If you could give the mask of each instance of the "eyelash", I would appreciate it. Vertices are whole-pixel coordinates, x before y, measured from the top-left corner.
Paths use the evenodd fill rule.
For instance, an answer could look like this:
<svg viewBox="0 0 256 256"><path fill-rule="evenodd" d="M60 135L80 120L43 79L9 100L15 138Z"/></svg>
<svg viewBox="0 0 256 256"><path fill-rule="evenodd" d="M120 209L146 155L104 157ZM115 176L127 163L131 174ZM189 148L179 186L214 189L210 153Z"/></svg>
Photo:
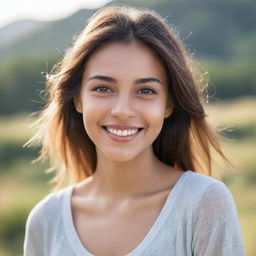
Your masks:
<svg viewBox="0 0 256 256"><path fill-rule="evenodd" d="M95 91L101 93L110 93L106 91L102 91L104 92L100 91L97 90L102 88L109 89L109 90L111 89L106 86L98 86L92 89L92 91ZM138 91L147 90L152 92L150 93L139 93L141 94L148 95L157 94L156 91L152 90L154 89L149 88L145 87L147 88L143 88Z"/></svg>

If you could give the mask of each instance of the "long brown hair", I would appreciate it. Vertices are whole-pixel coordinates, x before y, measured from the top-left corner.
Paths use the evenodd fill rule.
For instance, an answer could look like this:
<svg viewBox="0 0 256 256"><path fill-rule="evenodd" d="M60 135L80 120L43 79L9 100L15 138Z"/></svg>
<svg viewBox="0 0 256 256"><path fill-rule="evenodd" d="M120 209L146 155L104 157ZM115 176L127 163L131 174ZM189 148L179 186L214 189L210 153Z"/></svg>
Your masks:
<svg viewBox="0 0 256 256"><path fill-rule="evenodd" d="M38 118L34 124L37 128L37 132L25 145L42 146L39 157L35 161L50 159L50 166L49 171L58 171L52 181L56 184L55 189L60 188L65 182L76 183L81 181L95 172L97 161L95 146L87 134L83 124L82 115L75 110L74 97L80 92L82 77L86 63L94 51L106 43L113 41L129 43L138 40L148 46L158 55L166 70L168 81L168 96L173 108L173 112L171 116L165 119L161 132L153 143L153 150L158 159L170 166L183 170L191 170L209 175L212 175L212 156L210 151L213 147L222 157L226 159L221 149L215 133L206 122L206 115L201 101L200 90L202 86L200 78L194 70L192 58L188 53L172 27L166 23L158 14L153 11L145 9L137 9L127 6L110 6L98 10L89 20L87 25L75 40L73 46L67 50L63 59L53 69L47 77L46 90L49 95L44 109L39 112Z"/></svg>

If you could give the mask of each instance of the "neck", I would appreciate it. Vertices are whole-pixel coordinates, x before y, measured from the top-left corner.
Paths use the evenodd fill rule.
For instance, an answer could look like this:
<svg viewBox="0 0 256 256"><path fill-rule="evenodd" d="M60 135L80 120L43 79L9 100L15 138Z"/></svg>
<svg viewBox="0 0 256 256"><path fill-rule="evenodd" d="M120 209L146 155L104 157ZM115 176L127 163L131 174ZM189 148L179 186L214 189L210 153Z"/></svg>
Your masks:
<svg viewBox="0 0 256 256"><path fill-rule="evenodd" d="M110 198L123 198L132 197L137 195L141 195L152 188L153 184L156 184L156 180L163 174L164 167L165 165L157 159L153 152L153 149L148 150L148 151L134 159L124 162L120 162L112 161L103 155L99 153L97 156L97 166L96 171L93 176L93 187L95 188L95 192L99 195L103 195Z"/></svg>

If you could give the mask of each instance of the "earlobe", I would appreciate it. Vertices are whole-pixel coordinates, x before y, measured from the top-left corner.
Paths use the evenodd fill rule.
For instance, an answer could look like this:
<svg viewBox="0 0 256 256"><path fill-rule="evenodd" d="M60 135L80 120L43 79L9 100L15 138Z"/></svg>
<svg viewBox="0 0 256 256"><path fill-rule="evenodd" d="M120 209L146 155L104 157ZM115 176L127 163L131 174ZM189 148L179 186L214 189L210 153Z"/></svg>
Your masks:
<svg viewBox="0 0 256 256"><path fill-rule="evenodd" d="M173 111L172 107L169 105L166 107L165 114L165 118L166 118L170 117Z"/></svg>
<svg viewBox="0 0 256 256"><path fill-rule="evenodd" d="M165 118L167 118L171 116L172 112L172 110L170 109L168 110L166 110L165 114Z"/></svg>
<svg viewBox="0 0 256 256"><path fill-rule="evenodd" d="M75 108L78 113L82 113L82 109L80 99L78 97L80 96L75 96L74 99L73 98Z"/></svg>

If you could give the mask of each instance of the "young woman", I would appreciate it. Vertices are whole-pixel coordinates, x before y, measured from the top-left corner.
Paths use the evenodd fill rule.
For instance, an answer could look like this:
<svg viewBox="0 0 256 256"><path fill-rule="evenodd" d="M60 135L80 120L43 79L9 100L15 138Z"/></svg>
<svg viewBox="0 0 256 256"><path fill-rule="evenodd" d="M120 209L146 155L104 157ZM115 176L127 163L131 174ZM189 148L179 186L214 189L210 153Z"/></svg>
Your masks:
<svg viewBox="0 0 256 256"><path fill-rule="evenodd" d="M211 176L211 146L224 158L214 134L205 120L206 114L200 101L199 84L187 54L181 42L170 27L153 11L116 6L103 8L94 15L63 59L48 78L49 101L38 120L38 132L27 144L43 144L40 159L50 157L52 169L58 170L55 180L57 187L67 186L51 193L36 205L30 213L27 221L24 245L25 256L57 255L68 256L119 256L123 255L134 256L144 255L165 256L188 256L245 255L236 208L232 195L223 183Z"/></svg>

